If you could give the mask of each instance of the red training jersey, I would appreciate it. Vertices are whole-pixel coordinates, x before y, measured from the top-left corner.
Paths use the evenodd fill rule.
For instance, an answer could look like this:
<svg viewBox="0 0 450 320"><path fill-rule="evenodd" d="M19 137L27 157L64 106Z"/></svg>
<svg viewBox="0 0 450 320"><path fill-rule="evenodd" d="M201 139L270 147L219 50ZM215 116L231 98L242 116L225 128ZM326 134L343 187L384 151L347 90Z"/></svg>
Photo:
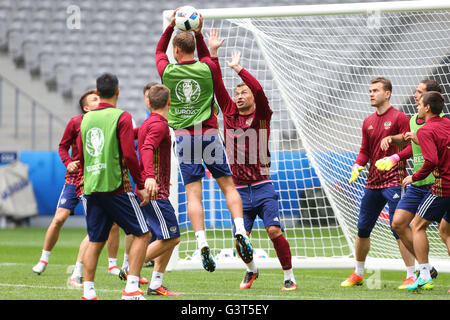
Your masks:
<svg viewBox="0 0 450 320"><path fill-rule="evenodd" d="M450 118L436 116L430 119L418 130L417 135L424 159L424 163L421 169L412 176L413 181L421 180L427 177L432 172L435 177L435 182L432 187L431 192L435 195L441 197L450 197Z"/></svg>
<svg viewBox="0 0 450 320"><path fill-rule="evenodd" d="M171 138L167 119L156 113L152 112L149 117L145 120L139 128L138 139L138 148L140 160L140 166L142 173L142 180L144 181L148 178L155 178L158 185L158 195L156 199L150 199L153 200L167 199L169 197L171 164Z"/></svg>
<svg viewBox="0 0 450 320"><path fill-rule="evenodd" d="M80 127L82 119L85 114L81 114L70 119L66 127L59 145L59 155L62 161L67 168L68 164L74 161L79 160L79 150L76 144L76 140L80 132ZM76 171L78 172L71 173L67 171L65 177L65 184L77 185L81 177L80 174L81 170ZM69 149L71 149L71 156L69 153Z"/></svg>
<svg viewBox="0 0 450 320"><path fill-rule="evenodd" d="M270 152L268 147L268 143L270 134L270 123L273 112L269 106L268 100L259 82L246 70L242 69L239 74L244 83L249 87L253 94L255 101L255 111L248 115L240 115L236 104L229 95L222 80L215 88L215 94L219 105L223 113L224 123L226 152L233 175L233 180L236 185L246 185L266 180L270 180ZM220 69L218 58L214 56L213 60L216 64L218 69Z"/></svg>
<svg viewBox="0 0 450 320"><path fill-rule="evenodd" d="M370 167L368 177L366 183L366 188L371 189L378 189L396 186L400 186L402 181L406 175L406 160L399 161L390 171L380 171L375 166L375 162L382 158L387 157L399 152L399 148L395 146L391 146L386 151L382 151L380 145L383 138L389 136L409 131L409 119L406 114L390 106L387 111L380 115L375 112L364 120L362 128L362 141L360 151L354 164L364 166L370 161Z"/></svg>

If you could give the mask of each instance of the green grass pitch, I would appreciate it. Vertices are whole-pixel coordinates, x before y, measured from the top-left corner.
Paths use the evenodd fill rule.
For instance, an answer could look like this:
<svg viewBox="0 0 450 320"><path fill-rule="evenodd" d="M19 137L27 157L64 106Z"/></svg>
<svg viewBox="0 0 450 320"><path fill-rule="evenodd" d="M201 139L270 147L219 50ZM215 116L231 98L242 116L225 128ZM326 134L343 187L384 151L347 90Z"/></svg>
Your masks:
<svg viewBox="0 0 450 320"><path fill-rule="evenodd" d="M170 297L152 296L147 298L153 300L251 300L341 300L450 300L450 274L441 272L435 282L435 289L430 291L410 292L395 289L406 275L401 271L378 271L379 284L371 286L367 284L360 287L348 288L341 288L340 284L349 274L351 270L341 269L295 269L294 273L299 287L295 292L282 292L283 276L281 269L262 269L259 276L250 290L239 290L239 284L244 274L244 267L240 270L217 270L211 274L203 270L172 271L166 272L163 284L173 291L182 293L182 297ZM81 289L73 289L66 285L76 258L80 242L85 235L85 229L63 228L58 242L52 253L48 267L43 274L37 275L32 272L32 267L40 258L46 228L18 228L12 229L0 230L0 287L2 291L2 300L79 300L83 293ZM100 257L95 280L97 295L100 300L119 300L125 283L114 276L107 274L107 256L105 247ZM122 265L123 249L123 233L118 254L118 267ZM143 268L142 276L150 279L153 268ZM146 291L148 284L142 287Z"/></svg>

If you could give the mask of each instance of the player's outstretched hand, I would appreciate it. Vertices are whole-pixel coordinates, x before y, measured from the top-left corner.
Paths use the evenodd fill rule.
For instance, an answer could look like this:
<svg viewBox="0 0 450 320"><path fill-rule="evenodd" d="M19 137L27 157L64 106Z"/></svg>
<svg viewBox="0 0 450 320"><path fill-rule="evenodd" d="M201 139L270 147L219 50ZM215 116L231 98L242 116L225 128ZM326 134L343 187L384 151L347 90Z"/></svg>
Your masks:
<svg viewBox="0 0 450 320"><path fill-rule="evenodd" d="M225 40L225 38L220 40L219 41L220 30L216 28L211 28L209 33L205 34L208 41L208 44L211 57L218 57L218 49L221 47Z"/></svg>
<svg viewBox="0 0 450 320"><path fill-rule="evenodd" d="M404 187L404 189L407 185L412 183L413 182L411 174L410 176L405 177L402 182L402 187Z"/></svg>
<svg viewBox="0 0 450 320"><path fill-rule="evenodd" d="M241 65L240 64L241 52L239 51L233 51L231 55L231 63L230 61L226 61L229 67L235 71L237 73L238 73L243 69Z"/></svg>
<svg viewBox="0 0 450 320"><path fill-rule="evenodd" d="M350 184L356 181L360 174L360 173L364 168L364 167L357 164L354 164L352 168L351 176L348 182Z"/></svg>
<svg viewBox="0 0 450 320"><path fill-rule="evenodd" d="M397 163L400 159L398 155L396 154L393 155L389 157L385 157L376 161L375 165L378 170L383 171L388 171L392 169Z"/></svg>

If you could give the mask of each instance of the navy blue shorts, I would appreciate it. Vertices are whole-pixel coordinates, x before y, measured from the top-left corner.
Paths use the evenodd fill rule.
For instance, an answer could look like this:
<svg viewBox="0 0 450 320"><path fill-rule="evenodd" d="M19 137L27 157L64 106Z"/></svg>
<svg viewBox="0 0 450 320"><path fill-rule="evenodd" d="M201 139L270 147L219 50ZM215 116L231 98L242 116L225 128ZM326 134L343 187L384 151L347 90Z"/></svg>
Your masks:
<svg viewBox="0 0 450 320"><path fill-rule="evenodd" d="M245 230L250 233L252 230L256 217L259 216L263 222L265 227L274 226L278 226L281 228L280 216L278 204L278 197L273 184L271 181L265 181L263 182L255 183L251 185L243 186L236 186L237 189L241 196L243 205L243 214Z"/></svg>
<svg viewBox="0 0 450 320"><path fill-rule="evenodd" d="M128 234L139 236L150 231L145 217L137 200L138 196L131 192L126 193L109 195L85 195L81 196L82 201L86 216L86 220L89 239L92 242L103 242L107 240L113 223L115 222Z"/></svg>
<svg viewBox="0 0 450 320"><path fill-rule="evenodd" d="M67 209L71 211L73 211L78 204L79 200L76 193L76 185L69 184L65 184L63 187L58 201L57 208L62 208Z"/></svg>
<svg viewBox="0 0 450 320"><path fill-rule="evenodd" d="M425 197L419 207L417 214L424 219L430 221L434 221L439 222L443 219L450 223L450 197L439 197L431 193L431 190Z"/></svg>
<svg viewBox="0 0 450 320"><path fill-rule="evenodd" d="M227 159L223 142L217 134L213 135L192 135L185 134L176 136L176 152L184 185L200 180L205 176L205 169L203 163L207 168L215 179L219 178L223 176L228 176L232 175Z"/></svg>
<svg viewBox="0 0 450 320"><path fill-rule="evenodd" d="M151 200L146 206L142 207L144 214L151 229L152 236L159 240L165 240L180 237L180 233L177 218L173 207L168 199L164 199L160 200Z"/></svg>
<svg viewBox="0 0 450 320"><path fill-rule="evenodd" d="M362 238L368 238L375 225L379 215L387 203L389 208L389 217L391 230L395 238L398 240L399 238L392 228L392 222L394 213L401 198L401 186L391 187L380 189L369 189L365 188L365 193L361 201L360 210L357 227L358 229L358 236Z"/></svg>
<svg viewBox="0 0 450 320"><path fill-rule="evenodd" d="M397 206L397 209L405 210L413 214L416 214L420 204L424 198L430 191L430 187L418 187L413 185L409 185L406 189L405 193L402 196Z"/></svg>

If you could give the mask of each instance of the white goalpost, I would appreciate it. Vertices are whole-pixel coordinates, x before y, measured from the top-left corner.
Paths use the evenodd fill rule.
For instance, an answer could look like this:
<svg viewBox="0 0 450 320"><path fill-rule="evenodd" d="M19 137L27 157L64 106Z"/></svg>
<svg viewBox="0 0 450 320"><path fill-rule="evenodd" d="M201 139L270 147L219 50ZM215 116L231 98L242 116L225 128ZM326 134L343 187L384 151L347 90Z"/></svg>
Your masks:
<svg viewBox="0 0 450 320"><path fill-rule="evenodd" d="M354 243L360 203L367 175L367 168L352 186L347 182L361 143L361 130L363 119L375 111L368 102L369 80L379 75L391 79L393 86L391 104L411 117L416 111L413 95L419 82L425 79L435 79L441 84L446 101L445 113L449 114L450 72L450 0L429 0L317 5L205 9L198 8L204 18L203 34L212 27L220 29L222 38L226 38L224 45L218 50L225 86L232 97L235 86L242 81L226 64L232 52L238 50L242 52L241 64L258 79L264 89L274 113L272 120L269 146L272 157L271 175L279 197L279 205L284 232L292 251L294 268L352 268L354 264ZM217 183L210 176L203 180L203 201L208 242L216 259L217 269L243 268L244 264L235 254L230 215ZM179 177L176 158L172 154L172 176L171 201L178 213L182 240L174 252L168 269L202 269L196 246L196 240L187 216L185 190ZM390 230L388 212L386 207L379 217L371 236L371 249L365 266L370 269L405 270L396 241ZM255 259L259 268L280 268L278 259L261 221L257 218L250 238L255 250ZM429 226L430 262L438 271L450 272L450 261L446 247L440 238L437 224ZM168 24L172 11L163 11L164 29ZM223 134L222 120L219 114L219 125ZM411 174L411 163L407 170Z"/></svg>

